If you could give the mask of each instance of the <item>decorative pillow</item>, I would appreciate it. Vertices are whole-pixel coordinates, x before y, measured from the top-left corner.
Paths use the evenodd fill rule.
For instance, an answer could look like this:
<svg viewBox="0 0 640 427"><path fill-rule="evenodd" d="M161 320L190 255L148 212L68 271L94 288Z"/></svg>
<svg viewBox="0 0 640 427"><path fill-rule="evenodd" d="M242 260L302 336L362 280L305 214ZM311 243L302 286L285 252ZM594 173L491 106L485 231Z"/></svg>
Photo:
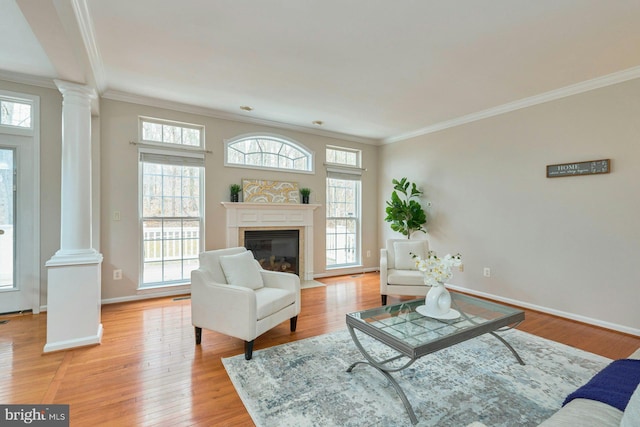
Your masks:
<svg viewBox="0 0 640 427"><path fill-rule="evenodd" d="M640 384L635 390L630 399L623 414L621 422L620 427L635 427L640 426Z"/></svg>
<svg viewBox="0 0 640 427"><path fill-rule="evenodd" d="M395 268L403 270L417 270L415 260L412 254L414 254L423 258L427 255L424 252L424 241L408 241L406 242L394 242L395 262Z"/></svg>
<svg viewBox="0 0 640 427"><path fill-rule="evenodd" d="M246 287L256 290L262 288L264 285L260 271L251 251L247 251L238 254L222 256L219 258L222 269L228 284Z"/></svg>

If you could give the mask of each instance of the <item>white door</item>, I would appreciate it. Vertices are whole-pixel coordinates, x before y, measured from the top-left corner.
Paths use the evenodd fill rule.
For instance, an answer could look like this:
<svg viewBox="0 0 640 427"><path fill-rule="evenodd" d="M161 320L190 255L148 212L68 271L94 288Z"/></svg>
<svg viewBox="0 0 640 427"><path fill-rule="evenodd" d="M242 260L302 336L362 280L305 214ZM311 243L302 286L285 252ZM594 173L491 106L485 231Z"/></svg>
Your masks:
<svg viewBox="0 0 640 427"><path fill-rule="evenodd" d="M32 273L37 268L38 260L34 258L34 243L39 238L32 233L37 229L33 222L34 218L33 207L30 201L34 198L28 193L33 190L29 184L34 178L24 180L26 174L19 169L31 164L28 147L20 147L20 142L25 142L22 136L0 135L0 313L8 313L27 310L39 311L39 295L34 295L39 289L37 276ZM24 184L26 188L20 188Z"/></svg>
<svg viewBox="0 0 640 427"><path fill-rule="evenodd" d="M15 213L15 195L16 191L15 176L16 172L15 165L15 150L0 147L0 291L7 292L15 290Z"/></svg>

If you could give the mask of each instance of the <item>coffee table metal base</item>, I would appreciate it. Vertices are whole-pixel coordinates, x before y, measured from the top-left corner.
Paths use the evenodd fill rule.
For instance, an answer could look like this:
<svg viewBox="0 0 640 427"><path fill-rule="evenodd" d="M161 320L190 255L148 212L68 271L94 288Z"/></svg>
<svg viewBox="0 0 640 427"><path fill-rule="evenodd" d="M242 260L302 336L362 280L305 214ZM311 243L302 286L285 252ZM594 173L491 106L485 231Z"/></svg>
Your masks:
<svg viewBox="0 0 640 427"><path fill-rule="evenodd" d="M388 359L379 361L374 359L363 346L357 336L352 326L348 324L348 330L355 344L366 360L356 362L349 366L346 372L351 373L354 367L360 364L370 365L381 373L389 382L396 391L404 405L410 419L413 425L418 423L414 410L406 395L391 373L398 372L411 366L419 358L410 358L402 354L396 356ZM520 365L526 365L514 348L503 338L491 330L489 333L503 343L512 353ZM390 368L386 366L389 363L402 358L407 358L408 362L398 367Z"/></svg>
<svg viewBox="0 0 640 427"><path fill-rule="evenodd" d="M361 364L367 364L375 368L383 375L384 375L396 391L404 405L407 411L412 424L416 425L418 421L411 404L400 386L390 373L393 372L397 372L410 366L418 359L411 359L405 364L397 368L390 369L385 366L386 364L404 357L404 355L399 355L383 361L377 361L364 349L352 327L348 326L349 332L354 342L359 350L368 361L359 361L354 363L348 368L346 372L351 372L356 365Z"/></svg>

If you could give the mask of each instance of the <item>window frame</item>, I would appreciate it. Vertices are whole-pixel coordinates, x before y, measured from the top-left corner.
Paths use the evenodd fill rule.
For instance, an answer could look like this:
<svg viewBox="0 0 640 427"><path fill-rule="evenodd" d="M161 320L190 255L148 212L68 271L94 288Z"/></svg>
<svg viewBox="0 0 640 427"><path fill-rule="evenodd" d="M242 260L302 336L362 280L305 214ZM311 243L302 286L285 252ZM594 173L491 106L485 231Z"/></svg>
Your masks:
<svg viewBox="0 0 640 427"><path fill-rule="evenodd" d="M0 128L2 129L2 133L21 136L35 136L36 123L39 118L38 112L39 106L39 98L31 95L31 97L8 91L0 90L0 101L4 101L9 102L29 105L31 110L30 115L30 126L28 127L17 126L8 124L0 123Z"/></svg>
<svg viewBox="0 0 640 427"><path fill-rule="evenodd" d="M347 168L360 169L362 162L362 150L344 147L335 146L331 145L327 145L325 149L325 158L327 158L327 150L346 152L344 153L352 153L356 155L356 164L345 163L341 162L331 162L328 160L324 161L327 166L337 166L343 168Z"/></svg>
<svg viewBox="0 0 640 427"><path fill-rule="evenodd" d="M287 137L281 135L270 133L261 132L259 133L251 133L240 135L224 141L224 166L260 170L279 171L292 173L311 174L315 174L315 153L307 147L299 142ZM306 155L307 161L307 169L306 170L254 165L229 162L229 154L230 146L239 142L252 139L257 139L272 140L287 145L291 146Z"/></svg>
<svg viewBox="0 0 640 427"><path fill-rule="evenodd" d="M361 177L363 169L361 167L362 151L357 149L328 145L325 147L325 160L327 157L327 150L340 151L355 154L356 164L340 162L333 162L325 161L326 171L326 197L327 203L326 210L326 225L331 220L355 220L355 259L353 263L345 263L329 265L327 261L328 244L325 245L325 268L328 270L357 267L362 266L362 181ZM355 212L353 217L339 217L329 216L329 206L331 202L329 180L331 179L339 179L345 181L352 181L357 182L355 189ZM325 239L328 239L329 232L329 228L325 226Z"/></svg>
<svg viewBox="0 0 640 427"><path fill-rule="evenodd" d="M327 200L326 225L329 221L338 220L355 221L355 248L354 261L349 263L344 263L328 264L328 258L326 255L329 251L328 244L325 245L325 267L327 270L331 270L345 268L357 267L362 265L362 241L361 224L362 220L361 216L362 196L362 183L360 179L354 180L350 180L356 183L355 190L355 211L354 216L343 216L337 217L333 216L329 216L329 206L331 202L329 198L329 179L340 179L327 176ZM328 226L325 230L325 239L328 239L329 231ZM351 233L343 233L347 235ZM335 251L335 249L330 250Z"/></svg>
<svg viewBox="0 0 640 427"><path fill-rule="evenodd" d="M201 125L184 122L170 120L145 116L139 116L138 135L138 139L139 143L152 146L161 147L164 149L173 149L195 151L205 151L205 126ZM143 134L143 123L147 123L172 126L187 129L194 129L199 131L199 145L196 146L144 139Z"/></svg>
<svg viewBox="0 0 640 427"><path fill-rule="evenodd" d="M166 280L163 273L162 281L145 283L145 238L145 221L156 219L163 223L167 221L198 221L198 248L195 256L185 258L184 247L185 241L192 239L181 233L180 237L181 251L179 259L184 269L185 260L197 260L200 253L205 249L205 153L203 149L204 143L204 126L188 124L161 119L150 118L140 116L139 121L139 135L141 143L138 149L138 209L139 231L139 272L138 291L145 291L154 289L190 285L190 277L184 277L184 270L181 279L171 280ZM170 216L150 217L144 216L144 208L145 194L144 190L145 178L144 167L145 163L153 163L161 165L192 166L200 168L198 183L199 187L198 201L199 209L199 216ZM144 121L175 126L201 129L200 135L201 147L146 140L142 140L142 129ZM164 247L164 242L175 239L161 235L160 245ZM145 161L145 155L149 157L159 156L156 161ZM160 261L163 265L166 260L163 256Z"/></svg>

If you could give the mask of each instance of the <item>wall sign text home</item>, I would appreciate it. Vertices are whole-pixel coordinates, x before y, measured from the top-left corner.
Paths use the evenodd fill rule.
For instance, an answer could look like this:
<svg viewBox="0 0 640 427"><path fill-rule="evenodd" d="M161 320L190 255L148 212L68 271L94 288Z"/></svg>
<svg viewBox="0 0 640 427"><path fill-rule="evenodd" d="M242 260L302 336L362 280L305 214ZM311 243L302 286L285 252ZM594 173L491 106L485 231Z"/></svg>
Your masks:
<svg viewBox="0 0 640 427"><path fill-rule="evenodd" d="M601 160L569 163L552 165L547 165L547 178L559 177L583 175L610 173L610 159L603 159Z"/></svg>

